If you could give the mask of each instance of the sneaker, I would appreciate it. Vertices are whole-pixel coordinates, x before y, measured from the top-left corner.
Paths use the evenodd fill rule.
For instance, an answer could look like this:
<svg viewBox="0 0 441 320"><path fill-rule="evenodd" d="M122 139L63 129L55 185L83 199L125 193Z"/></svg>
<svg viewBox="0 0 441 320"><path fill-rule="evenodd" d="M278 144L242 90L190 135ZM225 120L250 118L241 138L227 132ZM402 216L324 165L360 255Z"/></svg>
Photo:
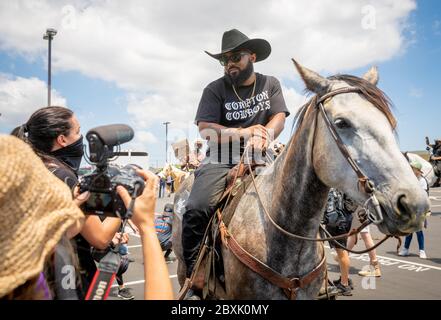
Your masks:
<svg viewBox="0 0 441 320"><path fill-rule="evenodd" d="M352 279L349 278L348 281L348 285L352 291L354 289L354 285L353 284ZM336 285L336 286L341 283L341 277L337 280L333 281L334 285Z"/></svg>
<svg viewBox="0 0 441 320"><path fill-rule="evenodd" d="M404 248L397 254L400 256L409 256L409 249L405 248Z"/></svg>
<svg viewBox="0 0 441 320"><path fill-rule="evenodd" d="M369 277L381 277L381 272L380 268L378 264L374 265L370 265L368 270L363 270L358 272L358 273L360 276Z"/></svg>
<svg viewBox="0 0 441 320"><path fill-rule="evenodd" d="M339 295L348 296L352 296L352 290L350 286L345 286L339 282L336 286L337 290L338 288Z"/></svg>
<svg viewBox="0 0 441 320"><path fill-rule="evenodd" d="M183 300L201 300L201 298L195 293L193 289L189 289L186 294Z"/></svg>
<svg viewBox="0 0 441 320"><path fill-rule="evenodd" d="M117 296L122 299L125 300L132 300L136 297L131 293L131 289L127 288L121 288L123 289L119 289L118 292Z"/></svg>
<svg viewBox="0 0 441 320"><path fill-rule="evenodd" d="M420 250L419 253L419 257L422 259L427 259L427 256L424 250Z"/></svg>
<svg viewBox="0 0 441 320"><path fill-rule="evenodd" d="M332 285L328 285L327 288L327 292L325 286L322 286L322 287L319 292L317 299L318 300L322 300L334 297L339 294L339 291L337 287Z"/></svg>

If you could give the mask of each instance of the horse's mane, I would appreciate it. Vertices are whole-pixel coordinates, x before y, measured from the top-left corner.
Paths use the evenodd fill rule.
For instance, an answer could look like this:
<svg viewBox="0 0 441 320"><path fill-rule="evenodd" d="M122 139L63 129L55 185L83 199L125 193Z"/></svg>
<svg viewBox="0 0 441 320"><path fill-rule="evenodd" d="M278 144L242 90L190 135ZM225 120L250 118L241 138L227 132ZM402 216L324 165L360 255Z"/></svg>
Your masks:
<svg viewBox="0 0 441 320"><path fill-rule="evenodd" d="M391 101L386 94L375 85L364 79L357 77L349 75L337 75L327 78L330 80L338 80L343 81L350 85L350 86L359 88L362 91L364 99L365 98L385 115L394 130L397 126L397 122L391 111L392 105Z"/></svg>
<svg viewBox="0 0 441 320"><path fill-rule="evenodd" d="M328 77L328 80L340 81L344 81L350 86L359 88L363 94L363 97L366 99L384 114L392 127L395 130L397 122L391 111L393 105L391 101L384 92L377 87L366 80L355 76L342 74L344 75L337 75ZM295 133L292 137L290 142L296 141L296 136L299 128L302 124L309 109L315 107L319 96L315 95L298 110L295 115L292 129ZM313 93L307 90L306 93ZM332 90L328 90L327 94Z"/></svg>

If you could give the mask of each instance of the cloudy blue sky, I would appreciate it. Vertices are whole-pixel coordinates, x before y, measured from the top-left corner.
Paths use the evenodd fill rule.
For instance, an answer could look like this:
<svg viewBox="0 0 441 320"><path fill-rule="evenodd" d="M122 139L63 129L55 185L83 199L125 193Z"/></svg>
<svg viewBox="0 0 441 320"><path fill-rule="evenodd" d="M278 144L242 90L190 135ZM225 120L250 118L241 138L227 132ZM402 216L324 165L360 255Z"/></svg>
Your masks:
<svg viewBox="0 0 441 320"><path fill-rule="evenodd" d="M59 30L53 43L53 103L70 107L79 117L84 135L91 127L113 123L127 123L135 128L135 139L126 147L149 152L151 165L165 161L165 134L164 121L170 121L169 141L187 137L192 141L198 136L193 121L201 94L205 85L222 75L222 67L202 51L219 52L222 32L236 27L249 36L264 38L271 43L273 51L268 59L255 65L256 71L277 76L281 81L289 109L293 112L304 102L303 85L294 70L290 58L294 57L302 64L327 76L336 73L347 73L361 76L371 65L378 65L381 79L379 87L385 91L395 104L401 150L424 150L424 136L441 137L440 121L441 63L441 2L436 0L344 0L340 1L322 0L206 1L202 0L174 1L147 0L117 1L46 1L42 0L12 1L0 0L0 132L7 133L14 127L26 121L33 111L46 104L47 44L41 37L48 26ZM286 143L289 137L289 128L279 138Z"/></svg>

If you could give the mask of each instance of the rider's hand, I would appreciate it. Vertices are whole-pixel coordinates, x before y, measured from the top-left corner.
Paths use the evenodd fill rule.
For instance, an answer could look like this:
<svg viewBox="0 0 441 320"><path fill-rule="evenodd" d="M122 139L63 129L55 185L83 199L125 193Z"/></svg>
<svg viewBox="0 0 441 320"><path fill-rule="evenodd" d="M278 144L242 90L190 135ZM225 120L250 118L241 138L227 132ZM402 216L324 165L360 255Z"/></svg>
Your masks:
<svg viewBox="0 0 441 320"><path fill-rule="evenodd" d="M268 148L269 142L266 137L254 136L253 137L249 139L247 143L248 145L248 147L253 147L254 149L261 150L265 150Z"/></svg>
<svg viewBox="0 0 441 320"><path fill-rule="evenodd" d="M74 188L73 195L74 199L74 201L77 205L79 207L88 200L90 196L90 192L88 191L84 192L80 194L79 191L80 189L78 185Z"/></svg>
<svg viewBox="0 0 441 320"><path fill-rule="evenodd" d="M154 227L156 201L157 189L159 181L158 177L154 174L148 171L141 170L137 170L137 173L146 181L143 193L138 197L137 197L134 205L133 214L131 218L132 222L136 225L141 233L148 227ZM127 208L130 204L131 198L127 190L123 186L118 186L117 191L124 203Z"/></svg>

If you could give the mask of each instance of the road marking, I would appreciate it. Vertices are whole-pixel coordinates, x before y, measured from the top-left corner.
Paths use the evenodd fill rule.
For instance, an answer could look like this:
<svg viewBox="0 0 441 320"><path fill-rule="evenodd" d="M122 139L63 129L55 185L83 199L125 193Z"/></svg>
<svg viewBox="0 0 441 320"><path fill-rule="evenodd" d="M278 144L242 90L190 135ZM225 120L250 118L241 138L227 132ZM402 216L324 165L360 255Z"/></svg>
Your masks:
<svg viewBox="0 0 441 320"><path fill-rule="evenodd" d="M430 265L418 263L415 262L398 259L377 255L377 259L382 260L388 260L403 264L405 265L397 266L401 269L411 269L405 267L409 265L416 266L417 266L425 268L429 268L429 269L441 271L441 267L438 267ZM365 261L369 261L369 257L368 254L362 254L362 255L350 253L350 258L354 258L356 260L368 259ZM331 248L327 245L325 245L325 248ZM331 254L336 255L336 253L335 252L331 252ZM424 270L419 270L422 271L426 271ZM382 264L381 262L380 260L380 264ZM387 263L384 265L388 265ZM392 264L395 265L397 264Z"/></svg>
<svg viewBox="0 0 441 320"><path fill-rule="evenodd" d="M431 205L431 207L441 207L441 205Z"/></svg>
<svg viewBox="0 0 441 320"><path fill-rule="evenodd" d="M407 264L411 264L422 267L427 268L433 269L436 270L441 271L441 269L440 267L436 267L429 264L425 264L409 261L386 257L380 256L376 256L385 259L386 259L403 263Z"/></svg>
<svg viewBox="0 0 441 320"><path fill-rule="evenodd" d="M126 247L130 249L131 248L135 248L142 247L142 245L131 245L133 246L128 246Z"/></svg>
<svg viewBox="0 0 441 320"><path fill-rule="evenodd" d="M377 258L386 259L384 260L389 260L405 264L406 265L413 265L431 269L441 271L441 267L437 267L430 265L418 263L411 261L409 261L398 259L388 257L377 255ZM367 253L362 255L350 255L350 257L358 258L359 257L366 256L368 257Z"/></svg>
<svg viewBox="0 0 441 320"><path fill-rule="evenodd" d="M136 281L128 282L124 283L125 286L132 285L140 284L145 282L145 280L140 280ZM169 278L177 278L177 275L170 275ZM114 284L113 286L112 284L112 288L118 286L118 284Z"/></svg>

